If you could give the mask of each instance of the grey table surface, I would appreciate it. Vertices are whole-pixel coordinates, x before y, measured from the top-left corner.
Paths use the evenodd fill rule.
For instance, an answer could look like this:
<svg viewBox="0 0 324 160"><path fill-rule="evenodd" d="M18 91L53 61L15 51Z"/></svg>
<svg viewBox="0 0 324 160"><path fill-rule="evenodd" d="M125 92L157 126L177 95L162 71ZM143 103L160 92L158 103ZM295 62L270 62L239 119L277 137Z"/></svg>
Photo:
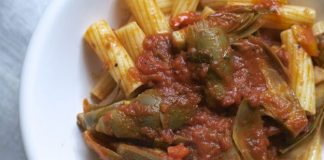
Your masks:
<svg viewBox="0 0 324 160"><path fill-rule="evenodd" d="M34 30L39 20L45 9L52 0L0 0L0 98L0 154L1 160L23 160L27 159L25 155L20 132L19 119L19 86L22 66L28 44Z"/></svg>

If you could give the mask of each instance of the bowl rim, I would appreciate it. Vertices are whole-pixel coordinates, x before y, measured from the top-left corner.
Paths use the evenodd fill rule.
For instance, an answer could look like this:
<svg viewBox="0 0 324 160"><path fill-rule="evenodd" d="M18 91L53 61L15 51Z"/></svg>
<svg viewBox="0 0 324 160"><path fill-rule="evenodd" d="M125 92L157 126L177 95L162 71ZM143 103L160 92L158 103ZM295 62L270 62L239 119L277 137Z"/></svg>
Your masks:
<svg viewBox="0 0 324 160"><path fill-rule="evenodd" d="M23 62L21 75L20 79L19 94L19 120L20 132L24 149L25 155L27 159L36 159L35 146L31 139L31 135L28 130L29 130L28 126L30 126L29 119L30 116L27 111L31 109L31 106L29 106L29 96L28 92L32 89L29 84L33 81L32 80L36 65L33 61L38 58L40 53L39 51L41 44L45 38L52 24L52 19L55 18L63 7L69 0L57 0L49 3L39 21L33 33L28 46L25 53L25 57Z"/></svg>

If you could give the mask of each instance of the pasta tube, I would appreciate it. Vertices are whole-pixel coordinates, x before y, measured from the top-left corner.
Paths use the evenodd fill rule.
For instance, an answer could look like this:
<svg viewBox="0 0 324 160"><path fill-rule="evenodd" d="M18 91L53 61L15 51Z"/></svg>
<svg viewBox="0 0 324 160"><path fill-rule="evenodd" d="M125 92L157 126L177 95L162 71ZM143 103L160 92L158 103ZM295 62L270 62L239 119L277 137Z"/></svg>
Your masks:
<svg viewBox="0 0 324 160"><path fill-rule="evenodd" d="M201 5L204 6L208 6L212 8L217 8L222 6L229 5L232 3L242 3L251 4L255 1L253 0L201 0Z"/></svg>
<svg viewBox="0 0 324 160"><path fill-rule="evenodd" d="M324 32L324 21L322 21L315 23L313 26L313 32L315 36L319 36L323 34Z"/></svg>
<svg viewBox="0 0 324 160"><path fill-rule="evenodd" d="M321 156L322 145L321 138L321 126L317 126L319 127L316 132L311 138L309 146L304 149L306 149L305 153L298 159L305 160L318 160L322 159Z"/></svg>
<svg viewBox="0 0 324 160"><path fill-rule="evenodd" d="M133 22L135 22L136 21L134 17L132 16L130 16L127 22L127 24Z"/></svg>
<svg viewBox="0 0 324 160"><path fill-rule="evenodd" d="M157 3L160 8L161 9L163 13L169 13L171 12L174 1L175 0L157 0Z"/></svg>
<svg viewBox="0 0 324 160"><path fill-rule="evenodd" d="M162 12L167 15L167 14L171 13L172 8L173 4L173 0L157 0L157 3ZM132 16L131 15L128 21L128 23L135 21L136 21L134 17ZM168 20L169 17L166 16Z"/></svg>
<svg viewBox="0 0 324 160"><path fill-rule="evenodd" d="M324 103L324 83L321 83L317 85L316 88L316 106L319 107L323 107Z"/></svg>
<svg viewBox="0 0 324 160"><path fill-rule="evenodd" d="M174 46L179 49L184 49L186 44L186 30L184 29L183 29L176 31L172 32L172 42L173 46Z"/></svg>
<svg viewBox="0 0 324 160"><path fill-rule="evenodd" d="M315 97L316 99L315 90L315 83L313 63L311 58L305 50L301 47L300 47L295 38L292 30L290 29L281 33L281 37L282 41L288 52L289 56L289 66L288 68L291 74L290 81L290 85L295 92L301 104L305 111L312 115L316 114Z"/></svg>
<svg viewBox="0 0 324 160"><path fill-rule="evenodd" d="M185 12L196 11L197 7L199 3L199 0L175 0L172 10L172 17L174 17L180 14Z"/></svg>
<svg viewBox="0 0 324 160"><path fill-rule="evenodd" d="M116 83L114 79L112 77L109 72L105 71L101 76L98 81L93 88L91 92L92 95L97 99L101 101L107 97L114 89L116 87Z"/></svg>
<svg viewBox="0 0 324 160"><path fill-rule="evenodd" d="M292 25L297 24L307 24L309 25L314 23L316 16L316 14L315 10L306 7L289 5L283 5L278 8L278 13L274 14L264 15L263 19L265 23L263 27L267 28L280 29L287 29L291 27Z"/></svg>
<svg viewBox="0 0 324 160"><path fill-rule="evenodd" d="M210 15L216 12L211 8L207 6L205 6L201 14L203 18L206 18Z"/></svg>
<svg viewBox="0 0 324 160"><path fill-rule="evenodd" d="M142 85L142 83L135 73L137 73L135 67L134 63L123 46L121 44L108 24L108 23L102 20L91 25L85 34L85 39L95 51L98 56L108 69L113 78L121 87L125 93L127 97L131 96L134 91Z"/></svg>
<svg viewBox="0 0 324 160"><path fill-rule="evenodd" d="M129 7L132 14L138 23L145 33L147 35L149 35L161 33L166 33L170 31L170 27L168 22L161 10L158 6L156 0L125 0Z"/></svg>
<svg viewBox="0 0 324 160"><path fill-rule="evenodd" d="M324 69L320 67L315 66L314 68L315 78L315 83L316 85L321 83L324 82Z"/></svg>
<svg viewBox="0 0 324 160"><path fill-rule="evenodd" d="M313 59L317 65L323 68L324 68L324 42L323 44L324 40L324 21L321 21L319 22L315 24L314 23L313 30L313 34L316 36L318 44L317 43L318 47L318 48L320 52L318 56L319 57L314 57L314 59Z"/></svg>
<svg viewBox="0 0 324 160"><path fill-rule="evenodd" d="M233 5L237 4L242 5L250 5L264 1L267 1L265 0L201 0L201 5L204 6L210 6L212 8L216 8L227 5ZM287 4L288 2L288 0L279 0L277 1L281 4Z"/></svg>
<svg viewBox="0 0 324 160"><path fill-rule="evenodd" d="M143 53L143 42L145 38L145 34L144 33L141 29L136 22L132 22L123 27L119 29L115 32L118 38L125 48L133 60L134 61L136 61L139 56Z"/></svg>

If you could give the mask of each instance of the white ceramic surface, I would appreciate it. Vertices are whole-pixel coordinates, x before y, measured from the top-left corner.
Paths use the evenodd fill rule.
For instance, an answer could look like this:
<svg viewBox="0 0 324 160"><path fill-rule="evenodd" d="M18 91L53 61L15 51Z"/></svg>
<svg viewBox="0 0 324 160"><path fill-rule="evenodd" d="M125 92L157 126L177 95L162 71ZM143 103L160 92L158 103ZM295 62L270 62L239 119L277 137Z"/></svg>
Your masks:
<svg viewBox="0 0 324 160"><path fill-rule="evenodd" d="M98 60L84 43L82 38L85 31L90 24L99 19L106 19L113 27L117 27L126 19L128 14L125 10L124 6L120 4L122 0L56 0L48 9L41 21L35 33L30 44L24 66L22 80L20 98L20 117L25 148L29 160L91 160L92 154L86 147L81 137L80 131L76 124L76 114L82 111L82 98L87 97L95 77L99 72Z"/></svg>
<svg viewBox="0 0 324 160"><path fill-rule="evenodd" d="M30 160L89 160L91 156L83 143L79 128L76 124L76 114L82 111L82 99L87 96L95 78L99 71L98 61L91 51L83 41L83 34L89 25L99 19L106 19L113 27L117 27L123 21L128 17L125 11L125 7L121 5L121 1L115 0L57 0L47 10L35 32L30 44L25 62L23 71L20 98L20 117L25 148L27 155Z"/></svg>

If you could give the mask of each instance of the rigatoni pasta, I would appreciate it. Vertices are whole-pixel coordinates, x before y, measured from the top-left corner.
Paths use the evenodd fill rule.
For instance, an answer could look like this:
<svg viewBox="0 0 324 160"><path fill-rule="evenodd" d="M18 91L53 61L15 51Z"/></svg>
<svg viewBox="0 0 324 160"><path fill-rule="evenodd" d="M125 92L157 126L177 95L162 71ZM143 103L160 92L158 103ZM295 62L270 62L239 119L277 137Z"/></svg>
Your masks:
<svg viewBox="0 0 324 160"><path fill-rule="evenodd" d="M163 13L169 13L171 12L174 1L175 0L157 0L157 3L160 8L161 9Z"/></svg>
<svg viewBox="0 0 324 160"><path fill-rule="evenodd" d="M324 32L324 21L320 21L316 23L313 25L313 32L315 36L319 36L323 34Z"/></svg>
<svg viewBox="0 0 324 160"><path fill-rule="evenodd" d="M115 81L112 77L108 71L104 71L104 73L102 73L98 81L95 85L91 91L91 94L96 98L101 101L107 97L114 89L117 85Z"/></svg>
<svg viewBox="0 0 324 160"><path fill-rule="evenodd" d="M315 85L314 70L312 60L308 54L303 48L299 46L291 29L281 32L281 38L284 45L289 55L288 54L289 60L288 58L289 65L288 69L291 75L290 81L290 85L294 90L302 106L309 114L313 115L316 113L315 96Z"/></svg>
<svg viewBox="0 0 324 160"><path fill-rule="evenodd" d="M324 68L323 68L316 66L314 67L315 79L315 83L316 85L321 83L324 82Z"/></svg>
<svg viewBox="0 0 324 160"><path fill-rule="evenodd" d="M201 0L201 5L204 6L209 6L213 8L216 8L227 5L251 5L256 4L265 0ZM278 0L276 1L280 4L286 4L288 3L287 1L289 0Z"/></svg>
<svg viewBox="0 0 324 160"><path fill-rule="evenodd" d="M199 0L175 0L175 1L173 5L172 12L172 17L174 17L182 13L193 11L196 11L197 8L199 3Z"/></svg>
<svg viewBox="0 0 324 160"><path fill-rule="evenodd" d="M201 2L200 2L202 6L208 6L215 9L216 8L227 5L236 4L252 5L255 0L201 0Z"/></svg>
<svg viewBox="0 0 324 160"><path fill-rule="evenodd" d="M107 22L101 20L91 25L85 34L85 39L96 52L98 56L102 61L106 67L109 71L111 75L117 83L124 91L127 97L131 96L134 91L142 85L142 82L136 76L132 74L133 70L136 70L134 63L123 46L121 44L110 27Z"/></svg>
<svg viewBox="0 0 324 160"><path fill-rule="evenodd" d="M143 53L143 42L145 38L145 34L144 33L141 29L136 22L132 22L128 24L115 31L116 34L118 38L129 54L133 60L134 61L136 61L139 56Z"/></svg>
<svg viewBox="0 0 324 160"><path fill-rule="evenodd" d="M205 6L201 14L203 18L207 18L208 16L214 13L216 13L214 12L216 11L211 8L207 6Z"/></svg>
<svg viewBox="0 0 324 160"><path fill-rule="evenodd" d="M131 12L137 22L143 30L145 34L150 35L160 33L166 33L170 31L170 27L168 22L158 5L156 0L125 0L126 4L128 5Z"/></svg>
<svg viewBox="0 0 324 160"><path fill-rule="evenodd" d="M172 43L176 48L180 49L184 49L186 44L186 31L187 30L184 29L180 30L172 32Z"/></svg>
<svg viewBox="0 0 324 160"><path fill-rule="evenodd" d="M265 23L263 27L267 28L280 29L287 29L293 25L296 24L301 24L312 25L315 21L316 13L314 9L309 8L301 6L287 5L283 5L278 8L278 13L267 15L264 16L263 19Z"/></svg>

